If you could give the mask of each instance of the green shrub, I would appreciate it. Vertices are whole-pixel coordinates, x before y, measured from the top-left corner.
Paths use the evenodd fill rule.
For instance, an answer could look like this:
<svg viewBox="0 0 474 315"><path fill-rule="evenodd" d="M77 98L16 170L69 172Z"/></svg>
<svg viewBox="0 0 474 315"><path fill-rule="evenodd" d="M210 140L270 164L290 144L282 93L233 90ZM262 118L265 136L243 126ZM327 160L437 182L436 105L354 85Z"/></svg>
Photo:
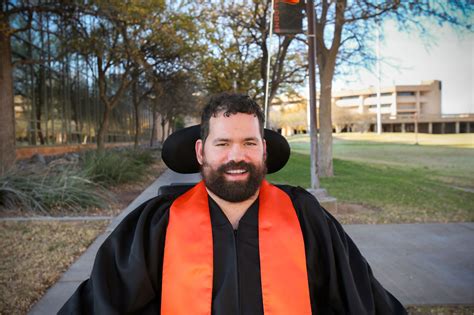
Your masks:
<svg viewBox="0 0 474 315"><path fill-rule="evenodd" d="M105 208L111 199L111 194L104 189L102 185L112 185L139 180L145 173L148 165L152 164L155 158L151 150L138 150L120 149L101 152L89 151L81 155L80 163L70 162L64 159L54 160L49 166L39 165L29 166L22 169L14 169L0 177L0 208L11 209L19 209L40 212L46 214L63 210L68 211L78 211L85 208L96 207Z"/></svg>
<svg viewBox="0 0 474 315"><path fill-rule="evenodd" d="M89 178L96 182L112 185L139 180L145 173L147 165L151 164L154 158L151 152L145 151L124 150L120 151L109 150L104 152L91 151L84 153L82 160L82 167Z"/></svg>
<svg viewBox="0 0 474 315"><path fill-rule="evenodd" d="M48 167L43 170L37 172L14 169L0 177L0 207L8 209L18 209L30 211L38 211L46 214L55 211L76 211L91 207L106 207L111 196L100 186L90 180L81 172L71 168L58 171L52 167Z"/></svg>
<svg viewBox="0 0 474 315"><path fill-rule="evenodd" d="M150 165L154 162L155 158L152 151L148 150L139 149L137 150L126 150L125 153L126 156L139 163L142 163L146 165Z"/></svg>

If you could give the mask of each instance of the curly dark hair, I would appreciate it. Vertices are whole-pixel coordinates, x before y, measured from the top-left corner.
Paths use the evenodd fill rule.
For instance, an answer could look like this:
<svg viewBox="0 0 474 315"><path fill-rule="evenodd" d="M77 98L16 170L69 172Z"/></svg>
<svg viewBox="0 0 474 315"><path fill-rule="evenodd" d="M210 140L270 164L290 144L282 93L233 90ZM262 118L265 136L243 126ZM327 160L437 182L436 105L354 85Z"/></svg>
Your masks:
<svg viewBox="0 0 474 315"><path fill-rule="evenodd" d="M224 92L213 96L203 110L201 118L201 138L204 143L209 133L209 123L211 116L216 117L219 113L223 112L226 117L234 114L241 113L252 114L258 118L261 135L263 139L264 121L264 115L260 106L247 95L236 93Z"/></svg>

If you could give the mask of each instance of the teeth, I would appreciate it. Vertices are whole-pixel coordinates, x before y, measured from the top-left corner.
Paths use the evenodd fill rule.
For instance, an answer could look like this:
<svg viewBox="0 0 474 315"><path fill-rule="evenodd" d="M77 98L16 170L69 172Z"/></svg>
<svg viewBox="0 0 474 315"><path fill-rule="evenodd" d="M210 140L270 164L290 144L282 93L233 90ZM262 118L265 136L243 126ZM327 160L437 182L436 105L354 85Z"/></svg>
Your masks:
<svg viewBox="0 0 474 315"><path fill-rule="evenodd" d="M246 172L245 170L228 170L227 173L234 174L242 174Z"/></svg>

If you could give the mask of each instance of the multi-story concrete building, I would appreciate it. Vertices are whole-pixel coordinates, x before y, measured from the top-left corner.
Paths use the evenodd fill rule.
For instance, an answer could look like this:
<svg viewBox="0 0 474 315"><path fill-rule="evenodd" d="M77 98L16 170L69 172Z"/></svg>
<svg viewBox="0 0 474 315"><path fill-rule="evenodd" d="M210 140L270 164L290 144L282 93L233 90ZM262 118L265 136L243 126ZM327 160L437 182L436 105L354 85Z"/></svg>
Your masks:
<svg viewBox="0 0 474 315"><path fill-rule="evenodd" d="M424 81L418 85L397 85L380 88L380 99L382 119L382 131L411 132L415 131L429 133L451 133L470 132L474 131L474 114L452 115L443 115L441 111L441 100L442 86L440 80ZM333 106L337 106L338 112L342 110L348 114L354 114L354 119L364 119L368 120L369 129L374 131L376 127L376 116L378 100L376 86L361 90L345 90L333 92ZM337 130L351 131L351 124L346 122L343 126L335 126Z"/></svg>

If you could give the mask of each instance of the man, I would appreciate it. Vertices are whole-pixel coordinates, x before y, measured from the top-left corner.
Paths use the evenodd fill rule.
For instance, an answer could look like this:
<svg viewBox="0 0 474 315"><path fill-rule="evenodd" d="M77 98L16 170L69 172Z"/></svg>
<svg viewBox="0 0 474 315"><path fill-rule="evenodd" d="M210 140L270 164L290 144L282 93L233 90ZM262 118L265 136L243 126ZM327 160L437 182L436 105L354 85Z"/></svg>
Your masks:
<svg viewBox="0 0 474 315"><path fill-rule="evenodd" d="M203 181L182 195L164 195L148 201L129 215L103 244L98 253L90 279L82 284L61 310L59 314L227 314L406 314L402 305L376 281L368 264L337 221L320 206L314 197L301 188L286 186L276 187L265 181L267 152L263 129L263 115L259 106L245 95L223 93L213 97L202 113L201 138L195 144L196 158L200 165Z"/></svg>

